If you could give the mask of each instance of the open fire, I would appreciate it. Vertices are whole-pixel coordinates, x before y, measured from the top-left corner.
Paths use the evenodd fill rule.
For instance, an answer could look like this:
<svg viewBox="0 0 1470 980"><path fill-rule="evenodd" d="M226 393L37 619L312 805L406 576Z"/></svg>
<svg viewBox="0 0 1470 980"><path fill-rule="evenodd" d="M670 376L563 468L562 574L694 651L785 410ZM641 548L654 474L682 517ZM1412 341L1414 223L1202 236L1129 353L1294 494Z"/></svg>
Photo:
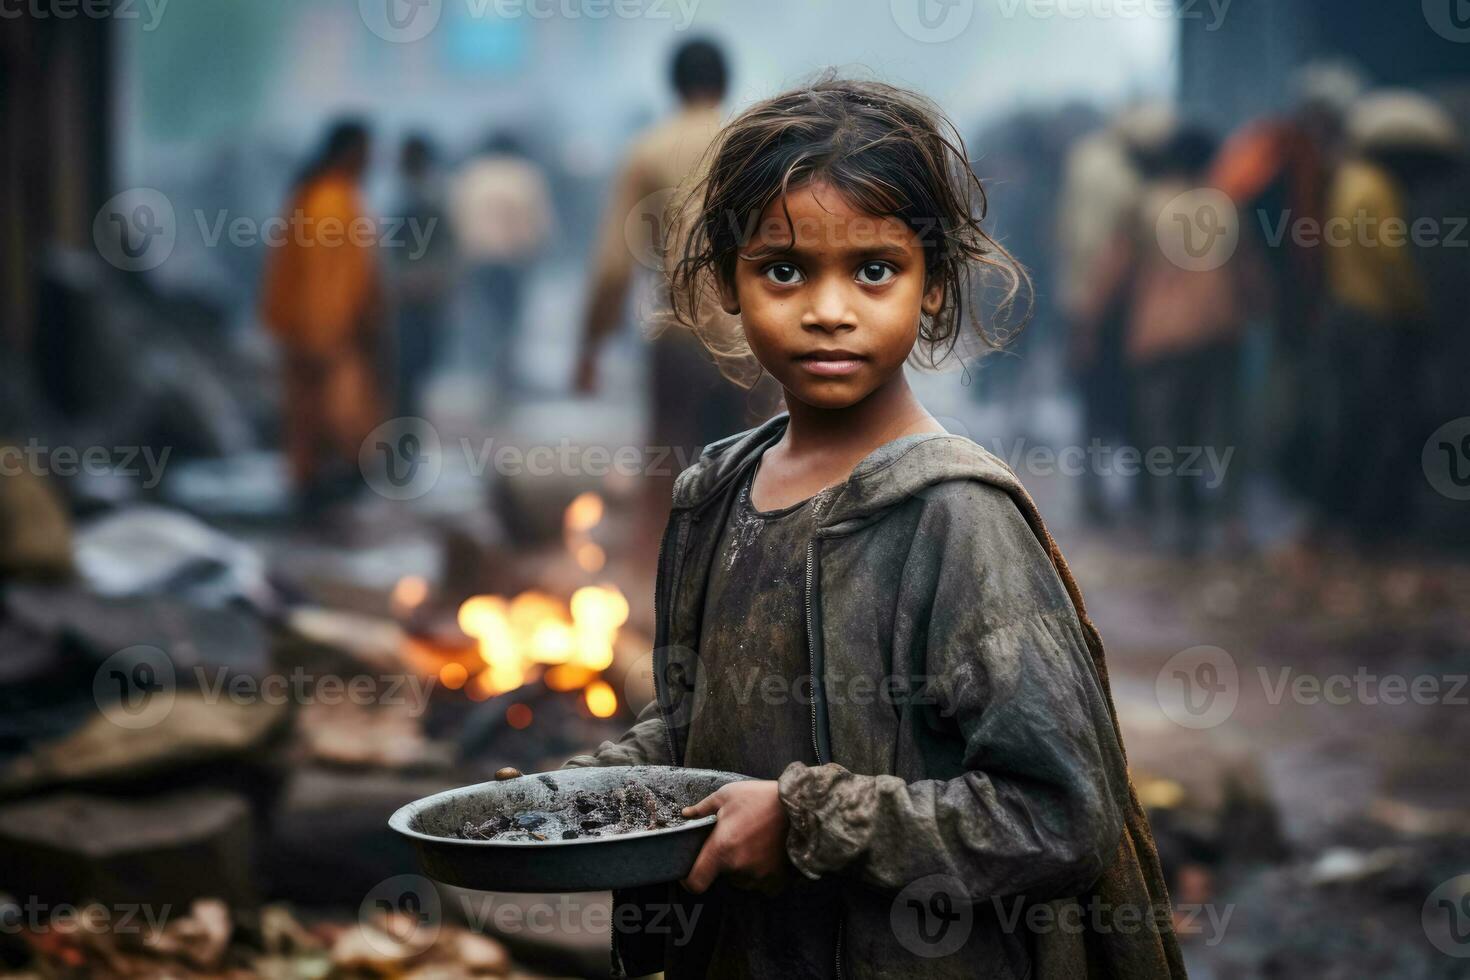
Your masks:
<svg viewBox="0 0 1470 980"><path fill-rule="evenodd" d="M613 665L615 641L629 614L629 604L619 589L609 584L592 584L576 589L567 601L537 588L511 596L488 594L469 596L458 608L456 619L460 631L473 642L473 655L456 656L443 652L430 659L423 644L410 641L408 655L449 690L463 690L470 699L478 701L509 692L538 679L555 692L581 691L587 710L597 718L611 717L619 708L617 693L601 674ZM592 540L591 532L603 518L604 503L596 493L583 493L571 502L564 514L564 537L569 554L585 572L597 572L606 564L602 548ZM398 581L389 600L396 615L407 618L428 599L430 590L424 579L410 575ZM531 720L525 716L515 727L525 727Z"/></svg>

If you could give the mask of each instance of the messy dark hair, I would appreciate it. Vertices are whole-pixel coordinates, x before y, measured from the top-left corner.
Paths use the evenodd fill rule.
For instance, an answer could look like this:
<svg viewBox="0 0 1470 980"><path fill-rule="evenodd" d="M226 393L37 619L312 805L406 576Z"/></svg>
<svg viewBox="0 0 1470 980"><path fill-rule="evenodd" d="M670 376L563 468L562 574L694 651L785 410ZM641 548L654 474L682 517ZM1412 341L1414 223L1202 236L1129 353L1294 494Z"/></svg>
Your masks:
<svg viewBox="0 0 1470 980"><path fill-rule="evenodd" d="M922 316L915 356L922 365L935 367L953 353L967 323L986 348L1002 349L1024 321L1016 309L1029 310L1032 283L1023 267L980 225L986 212L986 193L972 169L960 134L934 103L913 92L874 81L849 80L829 73L808 84L747 108L724 129L709 151L707 172L680 206L668 267L673 321L695 331L718 357L735 355L730 342L711 335L707 314L722 285L732 290L736 263L765 208L791 191L818 181L828 183L855 207L874 216L898 218L915 233L924 250L926 283L944 285L943 305L934 316ZM981 324L971 308L989 300L996 304L989 326Z"/></svg>

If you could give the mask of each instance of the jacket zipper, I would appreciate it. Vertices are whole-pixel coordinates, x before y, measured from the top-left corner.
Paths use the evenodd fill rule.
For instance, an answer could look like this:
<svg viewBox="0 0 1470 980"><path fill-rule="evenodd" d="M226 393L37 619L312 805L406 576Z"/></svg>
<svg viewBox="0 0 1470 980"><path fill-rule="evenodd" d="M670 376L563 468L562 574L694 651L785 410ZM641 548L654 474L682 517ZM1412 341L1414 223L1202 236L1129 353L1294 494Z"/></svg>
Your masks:
<svg viewBox="0 0 1470 980"><path fill-rule="evenodd" d="M811 679L811 697L810 701L811 733L815 759L820 764L826 761L822 757L818 736L817 699L817 685L822 682L817 669L815 632L813 626L813 602L815 559L815 537L808 542L804 598ZM834 957L835 976L840 980L843 976L842 961L842 942L845 924L839 913L839 926L836 938Z"/></svg>
<svg viewBox="0 0 1470 980"><path fill-rule="evenodd" d="M823 763L818 737L817 701L816 685L821 682L817 675L816 651L812 612L813 606L814 558L815 538L808 542L804 597L811 680L810 710L811 718L811 734L814 756L819 764Z"/></svg>
<svg viewBox="0 0 1470 980"><path fill-rule="evenodd" d="M657 663L658 651L664 649L667 642L667 628L661 608L661 597L663 590L668 583L669 571L665 566L665 553L669 535L674 529L671 524L661 539L658 553L655 591L653 595L655 623L655 647L652 666L656 702L665 727L665 732L672 765L679 765L671 723L666 705L663 672ZM678 525L681 537L687 515L681 515Z"/></svg>
<svg viewBox="0 0 1470 980"><path fill-rule="evenodd" d="M612 966L611 974L614 980L622 980L627 974L618 950L616 924L610 931L610 959Z"/></svg>

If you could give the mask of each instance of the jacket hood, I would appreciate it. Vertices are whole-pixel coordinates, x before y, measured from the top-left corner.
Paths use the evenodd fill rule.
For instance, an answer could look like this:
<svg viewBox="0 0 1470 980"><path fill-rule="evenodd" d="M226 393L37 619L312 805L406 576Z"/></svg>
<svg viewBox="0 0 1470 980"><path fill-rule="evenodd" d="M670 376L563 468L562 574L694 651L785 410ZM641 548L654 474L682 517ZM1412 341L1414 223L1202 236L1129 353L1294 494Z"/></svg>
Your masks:
<svg viewBox="0 0 1470 980"><path fill-rule="evenodd" d="M819 518L821 528L830 529L871 518L937 484L962 479L979 480L1012 492L1021 488L1018 478L1004 462L968 438L942 433L923 433L900 438L882 445L862 459L835 492L832 502ZM789 417L783 413L754 428L709 445L696 463L679 476L674 492L673 508L696 510L715 499L756 464L763 452L783 436Z"/></svg>

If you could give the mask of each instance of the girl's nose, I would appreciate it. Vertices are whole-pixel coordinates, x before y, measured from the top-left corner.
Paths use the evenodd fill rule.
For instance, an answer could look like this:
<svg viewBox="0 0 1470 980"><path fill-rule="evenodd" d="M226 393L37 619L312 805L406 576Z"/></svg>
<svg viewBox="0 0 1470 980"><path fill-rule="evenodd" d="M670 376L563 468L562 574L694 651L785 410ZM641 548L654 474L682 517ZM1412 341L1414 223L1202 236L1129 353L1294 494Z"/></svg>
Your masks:
<svg viewBox="0 0 1470 980"><path fill-rule="evenodd" d="M850 300L850 291L840 282L818 280L808 289L809 303L801 321L803 327L831 333L854 329L856 325L856 315Z"/></svg>

